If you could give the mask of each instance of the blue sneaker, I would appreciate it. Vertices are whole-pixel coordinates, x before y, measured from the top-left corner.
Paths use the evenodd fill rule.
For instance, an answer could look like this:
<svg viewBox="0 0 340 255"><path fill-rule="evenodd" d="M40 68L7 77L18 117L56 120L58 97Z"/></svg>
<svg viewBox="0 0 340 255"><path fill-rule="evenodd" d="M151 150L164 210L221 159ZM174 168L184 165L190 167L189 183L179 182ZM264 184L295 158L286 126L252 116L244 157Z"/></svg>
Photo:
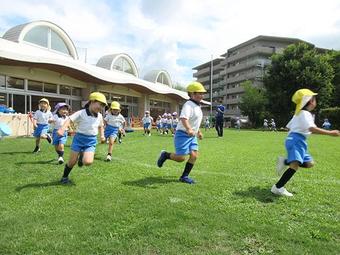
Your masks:
<svg viewBox="0 0 340 255"><path fill-rule="evenodd" d="M157 161L157 165L160 169L161 168L166 160L166 154L165 156L166 151L164 150L162 150L159 157Z"/></svg>
<svg viewBox="0 0 340 255"><path fill-rule="evenodd" d="M195 184L196 182L192 179L187 176L184 176L180 177L179 181L189 184Z"/></svg>
<svg viewBox="0 0 340 255"><path fill-rule="evenodd" d="M61 181L60 179L61 184L66 184L70 183L70 179L69 181L68 177L62 177Z"/></svg>

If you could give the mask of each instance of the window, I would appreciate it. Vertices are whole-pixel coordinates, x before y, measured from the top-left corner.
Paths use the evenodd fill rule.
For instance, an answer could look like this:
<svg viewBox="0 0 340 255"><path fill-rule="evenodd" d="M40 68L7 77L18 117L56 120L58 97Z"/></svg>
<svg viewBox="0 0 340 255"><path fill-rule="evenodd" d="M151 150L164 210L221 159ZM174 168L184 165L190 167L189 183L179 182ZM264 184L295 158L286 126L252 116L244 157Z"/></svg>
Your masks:
<svg viewBox="0 0 340 255"><path fill-rule="evenodd" d="M73 87L72 90L72 96L81 96L81 90L82 89L78 88ZM107 97L107 100L109 100L109 97Z"/></svg>
<svg viewBox="0 0 340 255"><path fill-rule="evenodd" d="M25 101L26 97L25 95L19 95L13 94L13 106L12 106L15 111L15 112L20 113L26 113L25 105L26 105Z"/></svg>
<svg viewBox="0 0 340 255"><path fill-rule="evenodd" d="M7 88L12 89L19 89L24 90L24 80L22 79L17 78L13 77L7 77Z"/></svg>
<svg viewBox="0 0 340 255"><path fill-rule="evenodd" d="M76 100L72 100L71 103L72 108L72 112L73 112L77 111L81 109L81 101Z"/></svg>
<svg viewBox="0 0 340 255"><path fill-rule="evenodd" d="M57 93L57 86L56 84L44 83L44 92L51 93Z"/></svg>
<svg viewBox="0 0 340 255"><path fill-rule="evenodd" d="M70 86L60 85L60 92L59 90L60 94L68 95L71 95L71 88Z"/></svg>
<svg viewBox="0 0 340 255"><path fill-rule="evenodd" d="M127 96L126 99L127 101L125 102L129 103L133 103L133 97L129 96Z"/></svg>
<svg viewBox="0 0 340 255"><path fill-rule="evenodd" d="M7 101L7 94L5 93L0 93L0 105L3 105L8 106Z"/></svg>
<svg viewBox="0 0 340 255"><path fill-rule="evenodd" d="M28 90L33 91L37 91L42 92L43 90L43 83L38 81L34 81L28 80Z"/></svg>
<svg viewBox="0 0 340 255"><path fill-rule="evenodd" d="M61 37L55 32L52 29L51 31L51 49L64 53L68 55L70 55L70 53L65 43Z"/></svg>
<svg viewBox="0 0 340 255"><path fill-rule="evenodd" d="M167 85L171 85L168 83L170 83L168 79L164 73L162 73L158 76L157 81L159 83L165 84Z"/></svg>
<svg viewBox="0 0 340 255"><path fill-rule="evenodd" d="M135 75L132 65L124 58L123 57L119 57L115 62L113 66L113 70L114 69L124 72L134 75Z"/></svg>
<svg viewBox="0 0 340 255"><path fill-rule="evenodd" d="M6 79L4 75L0 75L0 88L5 88L6 84Z"/></svg>
<svg viewBox="0 0 340 255"><path fill-rule="evenodd" d="M28 31L23 40L25 41L45 48L54 50L68 55L71 55L66 43L65 42L58 34L50 28L46 26L37 26Z"/></svg>
<svg viewBox="0 0 340 255"><path fill-rule="evenodd" d="M38 26L32 29L25 35L24 40L25 41L38 45L43 47L48 48L48 40L49 28L46 26Z"/></svg>

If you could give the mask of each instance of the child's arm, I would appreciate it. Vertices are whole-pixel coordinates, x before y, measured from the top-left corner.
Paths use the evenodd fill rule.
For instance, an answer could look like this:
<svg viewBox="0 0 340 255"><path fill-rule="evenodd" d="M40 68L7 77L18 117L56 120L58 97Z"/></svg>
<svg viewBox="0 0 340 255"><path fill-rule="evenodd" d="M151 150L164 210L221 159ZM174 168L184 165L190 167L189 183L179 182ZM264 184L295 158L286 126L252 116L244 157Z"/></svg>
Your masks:
<svg viewBox="0 0 340 255"><path fill-rule="evenodd" d="M197 135L200 140L204 139L203 138L203 135L201 131L199 130L198 129Z"/></svg>
<svg viewBox="0 0 340 255"><path fill-rule="evenodd" d="M103 125L101 126L99 126L98 129L100 135L100 139L103 144L105 142L104 129Z"/></svg>
<svg viewBox="0 0 340 255"><path fill-rule="evenodd" d="M33 118L32 121L34 129L37 128L37 120Z"/></svg>
<svg viewBox="0 0 340 255"><path fill-rule="evenodd" d="M63 136L65 132L66 128L67 130L68 128L69 127L71 122L70 118L67 118L61 128L58 129L57 133L59 136Z"/></svg>
<svg viewBox="0 0 340 255"><path fill-rule="evenodd" d="M189 121L185 118L180 118L181 121L186 130L187 134L190 136L194 136L195 134L192 128L189 123Z"/></svg>
<svg viewBox="0 0 340 255"><path fill-rule="evenodd" d="M325 135L336 136L340 136L340 131L338 130L331 130L331 131L316 127L313 127L309 128L309 132L310 131L313 133L321 134Z"/></svg>

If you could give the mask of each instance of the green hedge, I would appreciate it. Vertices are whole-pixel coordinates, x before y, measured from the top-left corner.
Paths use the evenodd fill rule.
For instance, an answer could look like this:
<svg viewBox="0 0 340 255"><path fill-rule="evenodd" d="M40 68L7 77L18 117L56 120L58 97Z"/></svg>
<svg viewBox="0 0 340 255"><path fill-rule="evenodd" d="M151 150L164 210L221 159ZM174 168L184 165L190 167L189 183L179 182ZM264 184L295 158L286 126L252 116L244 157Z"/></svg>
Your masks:
<svg viewBox="0 0 340 255"><path fill-rule="evenodd" d="M323 121L326 117L330 122L332 124L331 129L340 129L340 107L332 107L334 108L329 108L321 109L320 112L320 121Z"/></svg>

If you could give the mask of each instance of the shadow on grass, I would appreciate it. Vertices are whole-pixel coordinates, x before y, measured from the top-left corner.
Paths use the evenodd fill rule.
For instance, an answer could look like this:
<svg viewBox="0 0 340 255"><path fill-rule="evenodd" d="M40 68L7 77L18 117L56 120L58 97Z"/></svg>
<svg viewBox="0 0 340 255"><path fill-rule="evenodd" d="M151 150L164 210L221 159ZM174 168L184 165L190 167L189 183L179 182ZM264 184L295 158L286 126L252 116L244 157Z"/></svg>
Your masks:
<svg viewBox="0 0 340 255"><path fill-rule="evenodd" d="M242 191L237 191L233 193L233 194L237 196L244 197L254 198L263 203L272 203L281 197L275 195L271 193L270 188L262 188L258 186L255 187L249 187L248 190Z"/></svg>
<svg viewBox="0 0 340 255"><path fill-rule="evenodd" d="M74 186L75 184L71 181L67 184L63 184L59 181L51 181L53 182L39 183L34 183L28 184L21 186L20 186L15 189L18 193L19 192L24 189L29 188L39 188L55 186Z"/></svg>
<svg viewBox="0 0 340 255"><path fill-rule="evenodd" d="M27 161L17 162L14 164L18 165L33 164L51 164L53 161L53 165L57 164L56 163L56 160L54 159L49 159L51 160L47 160L31 161Z"/></svg>
<svg viewBox="0 0 340 255"><path fill-rule="evenodd" d="M11 152L0 152L0 154L8 155L12 155L25 154L32 154L33 156L33 152L31 151L15 151Z"/></svg>
<svg viewBox="0 0 340 255"><path fill-rule="evenodd" d="M178 182L178 178L176 177L148 177L141 179L137 180L129 181L122 182L123 185L134 186L154 189L159 188L156 186L159 186L164 185L169 183Z"/></svg>

